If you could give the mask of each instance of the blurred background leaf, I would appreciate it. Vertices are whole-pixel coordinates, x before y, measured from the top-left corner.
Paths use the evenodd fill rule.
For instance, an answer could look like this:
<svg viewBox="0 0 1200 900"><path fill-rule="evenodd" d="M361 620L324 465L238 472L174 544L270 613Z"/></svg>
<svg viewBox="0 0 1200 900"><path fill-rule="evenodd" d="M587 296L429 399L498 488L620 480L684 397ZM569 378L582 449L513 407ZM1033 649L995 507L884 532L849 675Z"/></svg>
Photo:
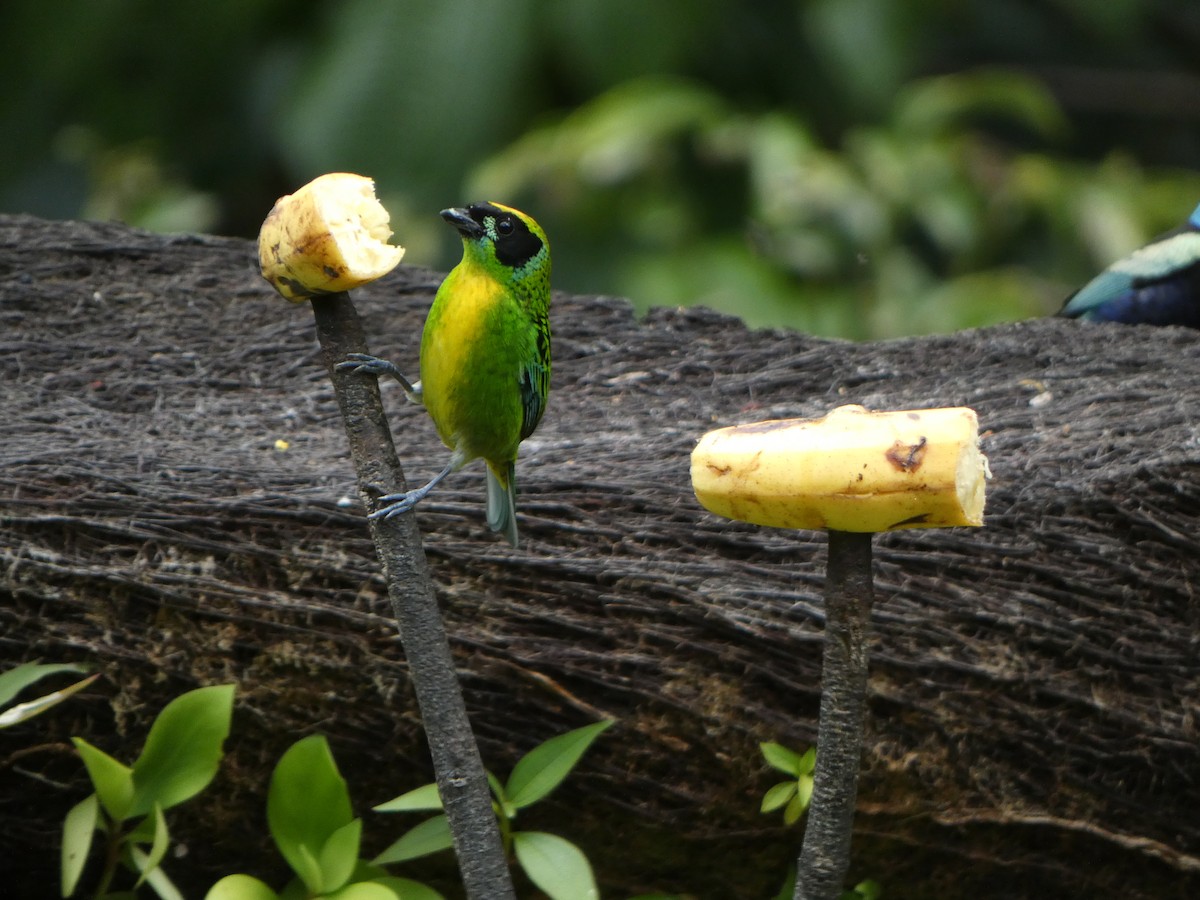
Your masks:
<svg viewBox="0 0 1200 900"><path fill-rule="evenodd" d="M858 339L951 330L1054 312L1068 293L1112 260L1183 220L1200 198L1200 9L1192 0L1030 3L1018 1L775 0L750 5L724 0L513 0L501 5L462 0L345 0L217 0L201 5L135 0L7 1L0 9L0 72L11 89L0 96L0 211L117 220L157 230L209 231L252 237L275 198L325 171L350 170L374 177L411 262L446 268L457 258L456 239L435 214L445 206L483 198L513 203L535 214L553 237L556 285L567 291L627 295L639 307L702 303L766 324Z"/></svg>

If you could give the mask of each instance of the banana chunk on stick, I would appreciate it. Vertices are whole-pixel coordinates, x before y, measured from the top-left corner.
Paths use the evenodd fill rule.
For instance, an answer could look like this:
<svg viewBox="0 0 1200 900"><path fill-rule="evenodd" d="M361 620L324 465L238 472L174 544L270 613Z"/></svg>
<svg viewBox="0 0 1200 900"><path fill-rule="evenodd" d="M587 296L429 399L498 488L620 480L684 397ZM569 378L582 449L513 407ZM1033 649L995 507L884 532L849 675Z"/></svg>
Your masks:
<svg viewBox="0 0 1200 900"><path fill-rule="evenodd" d="M326 173L289 195L279 198L259 230L259 257L261 273L282 296L297 303L314 296L345 291L373 281L392 270L405 254L404 248L387 243L392 236L388 212L376 198L372 179L352 173Z"/></svg>
<svg viewBox="0 0 1200 900"><path fill-rule="evenodd" d="M705 434L692 453L691 478L697 499L708 511L732 519L782 528L829 529L852 532L880 532L899 529L982 525L988 464L979 447L977 414L970 407L874 412L859 406L842 406L818 420L776 420L719 429Z"/></svg>

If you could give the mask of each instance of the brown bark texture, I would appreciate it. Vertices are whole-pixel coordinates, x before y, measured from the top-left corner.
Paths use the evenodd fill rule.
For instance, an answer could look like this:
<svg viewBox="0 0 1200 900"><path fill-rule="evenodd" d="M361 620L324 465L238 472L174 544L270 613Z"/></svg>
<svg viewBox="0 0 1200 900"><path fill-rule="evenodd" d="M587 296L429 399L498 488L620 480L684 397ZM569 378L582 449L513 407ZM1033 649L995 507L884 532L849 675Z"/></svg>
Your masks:
<svg viewBox="0 0 1200 900"><path fill-rule="evenodd" d="M867 729L848 879L881 881L888 897L1200 897L1200 546L1200 333L1039 320L949 335L857 344L747 327L703 309L657 309L639 321L624 300L556 295L553 386L546 418L517 463L522 549L513 552L484 527L482 469L464 469L420 505L418 516L473 723L488 767L502 774L535 743L603 717L617 719L552 798L521 813L517 827L561 833L587 850L607 898L660 889L703 898L771 897L800 846L800 831L757 811L762 793L780 778L762 763L757 743L773 739L799 749L816 741L823 623L824 535L723 522L700 509L689 488L689 451L708 428L770 418L820 415L846 402L878 409L968 405L978 411L992 470L985 528L884 534L876 539ZM91 662L105 675L83 694L0 738L0 895L56 897L60 817L88 791L68 738L76 734L131 762L157 709L198 684L237 683L235 722L220 776L201 797L168 813L174 838L186 851L165 863L190 898L227 873L246 870L282 887L283 865L268 847L264 798L271 768L292 740L315 731L328 735L375 853L418 819L369 813L370 806L432 779L420 723L308 305L282 302L258 276L253 244L237 239L153 235L118 226L0 217L0 668L30 659ZM420 329L440 274L405 266L354 296L373 350L415 376ZM421 484L446 458L425 413L384 384L394 438L410 484ZM447 886L445 863L396 870Z"/></svg>

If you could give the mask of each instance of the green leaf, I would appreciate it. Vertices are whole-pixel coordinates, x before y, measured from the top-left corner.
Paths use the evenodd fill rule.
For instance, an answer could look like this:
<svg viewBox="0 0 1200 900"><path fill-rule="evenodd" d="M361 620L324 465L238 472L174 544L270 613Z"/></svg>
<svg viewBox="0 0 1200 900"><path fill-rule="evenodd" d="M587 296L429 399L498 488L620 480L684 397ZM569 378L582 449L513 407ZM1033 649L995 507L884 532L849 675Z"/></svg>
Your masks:
<svg viewBox="0 0 1200 900"><path fill-rule="evenodd" d="M785 808L783 818L785 824L790 826L799 820L807 808L807 804L799 792L789 802Z"/></svg>
<svg viewBox="0 0 1200 900"><path fill-rule="evenodd" d="M422 883L410 879L387 876L371 879L376 883L389 887L400 900L445 900L444 896L439 892Z"/></svg>
<svg viewBox="0 0 1200 900"><path fill-rule="evenodd" d="M82 673L88 671L88 667L72 664L43 664L28 662L0 674L0 707L6 706L20 691L39 680L53 674L64 672Z"/></svg>
<svg viewBox="0 0 1200 900"><path fill-rule="evenodd" d="M810 747L802 756L799 765L799 775L810 775L815 771L816 747Z"/></svg>
<svg viewBox="0 0 1200 900"><path fill-rule="evenodd" d="M176 698L161 711L152 726L142 753L132 766L135 794L129 815L145 815L157 804L165 810L194 796L206 787L215 775L223 754L222 745L229 733L235 685L222 685L195 689Z"/></svg>
<svg viewBox="0 0 1200 900"><path fill-rule="evenodd" d="M309 846L302 844L295 848L294 868L299 878L301 885L315 893L319 893L319 887L311 887L311 885L321 885L322 875L319 859Z"/></svg>
<svg viewBox="0 0 1200 900"><path fill-rule="evenodd" d="M352 821L351 805L345 782L338 771L325 737L314 735L296 742L281 758L274 771L268 793L268 822L271 833L282 855L311 892L319 893L331 887L324 884L319 857L332 835Z"/></svg>
<svg viewBox="0 0 1200 900"><path fill-rule="evenodd" d="M375 864L384 865L418 858L451 848L453 844L447 816L439 815L425 821L411 829L371 861Z"/></svg>
<svg viewBox="0 0 1200 900"><path fill-rule="evenodd" d="M402 794L391 800L373 807L373 811L385 813L395 812L439 810L443 808L436 783L430 783Z"/></svg>
<svg viewBox="0 0 1200 900"><path fill-rule="evenodd" d="M513 845L517 861L533 883L553 900L596 900L599 895L590 864L581 850L571 842L556 835L542 832L518 832L513 835Z"/></svg>
<svg viewBox="0 0 1200 900"><path fill-rule="evenodd" d="M602 184L607 187L630 181L656 166L669 145L683 136L698 133L720 121L724 110L721 98L708 87L675 77L650 77L625 80L575 109L562 121L532 130L485 163L472 178L467 191L506 195L527 190L530 184L544 180L549 171L570 172L591 185Z"/></svg>
<svg viewBox="0 0 1200 900"><path fill-rule="evenodd" d="M810 804L814 787L814 778L810 775L802 775L798 780L797 785L798 790L797 799L806 809Z"/></svg>
<svg viewBox="0 0 1200 900"><path fill-rule="evenodd" d="M99 818L99 803L97 795L93 793L70 810L64 819L61 855L61 880L62 896L67 897L74 892L86 863Z"/></svg>
<svg viewBox="0 0 1200 900"><path fill-rule="evenodd" d="M131 769L81 738L71 739L79 752L103 808L114 821L121 822L130 816L130 808L134 793L134 787Z"/></svg>
<svg viewBox="0 0 1200 900"><path fill-rule="evenodd" d="M765 742L760 744L760 749L766 762L772 767L780 771L793 776L798 776L803 773L803 756L776 742Z"/></svg>
<svg viewBox="0 0 1200 900"><path fill-rule="evenodd" d="M371 882L389 888L395 896L404 900L444 900L441 894L428 886L414 880L390 876L384 868L372 862L359 860L351 877L350 883Z"/></svg>
<svg viewBox="0 0 1200 900"><path fill-rule="evenodd" d="M789 781L776 784L765 793L759 811L766 814L782 807L791 801L797 792L797 781Z"/></svg>
<svg viewBox="0 0 1200 900"><path fill-rule="evenodd" d="M331 834L321 849L319 860L324 891L334 891L346 885L357 864L361 838L362 826L362 819L354 819Z"/></svg>
<svg viewBox="0 0 1200 900"><path fill-rule="evenodd" d="M134 828L127 832L125 839L133 843L148 845L153 843L155 836L155 823L153 817L149 815L140 820Z"/></svg>
<svg viewBox="0 0 1200 900"><path fill-rule="evenodd" d="M358 859L350 880L354 882L367 881L374 881L378 882L389 877L386 869L369 861Z"/></svg>
<svg viewBox="0 0 1200 900"><path fill-rule="evenodd" d="M795 887L797 875L795 862L789 865L787 876L780 890L772 900L792 900L795 892Z"/></svg>
<svg viewBox="0 0 1200 900"><path fill-rule="evenodd" d="M251 876L243 874L235 874L223 878L213 885L205 896L204 900L278 900L278 894L263 882Z"/></svg>
<svg viewBox="0 0 1200 900"><path fill-rule="evenodd" d="M0 714L0 728L8 727L27 720L56 705L89 685L101 676L97 673L71 685L63 689L23 703L17 704Z"/></svg>
<svg viewBox="0 0 1200 900"><path fill-rule="evenodd" d="M895 125L898 132L912 134L953 133L967 117L986 115L994 119L1006 118L1013 124L1023 126L1045 140L1061 138L1067 132L1067 120L1053 95L1043 83L1026 75L998 69L977 69L971 72L958 72L909 82L897 95L893 105Z"/></svg>
<svg viewBox="0 0 1200 900"><path fill-rule="evenodd" d="M879 900L883 895L883 891L882 887L878 882L868 879L856 885L852 890L844 892L841 896L840 900Z"/></svg>
<svg viewBox="0 0 1200 900"><path fill-rule="evenodd" d="M169 833L162 809L156 804L151 816L147 817L148 821L153 823L153 836L151 848L145 862L145 868L141 869L141 874L135 885L135 890L142 885L153 871L158 868L164 858L169 846Z"/></svg>
<svg viewBox="0 0 1200 900"><path fill-rule="evenodd" d="M185 900L184 896L172 882L161 867L148 868L149 855L135 846L129 844L128 849L131 863L135 871L147 872L145 881L161 900Z"/></svg>
<svg viewBox="0 0 1200 900"><path fill-rule="evenodd" d="M398 894L388 886L375 882L358 882L348 885L334 892L323 896L329 900L398 900Z"/></svg>
<svg viewBox="0 0 1200 900"><path fill-rule="evenodd" d="M517 763L507 783L506 792L513 809L521 809L543 798L561 783L594 740L605 730L614 725L614 720L607 720L574 730L548 740L532 750Z"/></svg>
<svg viewBox="0 0 1200 900"><path fill-rule="evenodd" d="M511 800L505 787L491 771L485 770L486 777L495 800L504 819L508 822L515 817L517 811Z"/></svg>

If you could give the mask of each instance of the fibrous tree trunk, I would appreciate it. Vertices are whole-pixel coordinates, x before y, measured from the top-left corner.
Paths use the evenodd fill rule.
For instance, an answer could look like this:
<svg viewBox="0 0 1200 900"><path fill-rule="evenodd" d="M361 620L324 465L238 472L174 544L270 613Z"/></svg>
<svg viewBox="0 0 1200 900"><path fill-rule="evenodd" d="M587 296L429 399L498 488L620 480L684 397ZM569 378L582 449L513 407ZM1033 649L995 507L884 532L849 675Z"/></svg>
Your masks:
<svg viewBox="0 0 1200 900"><path fill-rule="evenodd" d="M638 322L622 300L556 296L554 378L548 414L517 463L522 549L512 552L484 527L482 471L468 468L421 504L419 515L472 719L488 766L501 773L536 742L604 716L619 719L550 801L522 813L521 827L559 832L587 849L608 896L658 888L706 897L764 897L780 885L801 833L757 812L760 795L777 779L760 760L757 742L814 743L820 688L824 536L721 522L698 508L688 485L688 453L708 428L773 417L816 416L847 402L880 409L964 405L977 409L992 470L985 529L895 533L877 538L867 731L849 879L878 879L889 896L1192 897L1200 893L1200 545L1200 336L1190 331L1034 321L939 337L857 344L758 330L703 310L657 310ZM127 761L136 755L152 715L173 696L199 684L236 681L239 693L227 759L216 784L172 815L172 835L189 849L167 867L197 897L221 874L248 870L281 884L282 866L268 854L263 799L272 764L299 734L327 733L360 811L430 779L427 755L330 387L318 360L310 313L280 301L258 277L251 243L231 239L153 236L122 227L0 217L0 415L0 662L86 660L106 674L85 694L0 738L0 882L23 897L56 896L56 834L62 814L88 790L65 738L78 734ZM415 375L420 326L440 276L407 267L355 296L374 350ZM424 412L385 387L396 443L412 481L436 471L445 455ZM412 822L367 814L368 851L378 850Z"/></svg>

